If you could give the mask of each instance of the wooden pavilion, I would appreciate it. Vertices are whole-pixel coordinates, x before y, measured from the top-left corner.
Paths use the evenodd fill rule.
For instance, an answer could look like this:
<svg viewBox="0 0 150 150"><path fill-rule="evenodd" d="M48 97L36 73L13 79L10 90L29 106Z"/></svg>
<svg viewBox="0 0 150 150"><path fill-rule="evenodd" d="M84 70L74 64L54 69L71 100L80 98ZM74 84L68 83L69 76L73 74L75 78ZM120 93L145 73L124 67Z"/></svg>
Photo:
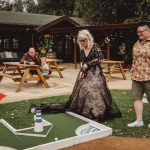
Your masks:
<svg viewBox="0 0 150 150"><path fill-rule="evenodd" d="M38 38L36 38L38 33L35 29L44 25L48 25L53 26L53 24L59 29L64 26L70 27L74 27L83 25L84 23L85 22L81 19L77 18L72 18L60 16L47 15L39 14L24 13L20 12L0 11L0 61L15 61L20 59L24 53L28 51L29 47L34 46L37 48L37 42Z"/></svg>
<svg viewBox="0 0 150 150"><path fill-rule="evenodd" d="M90 30L90 31L93 35L96 43L98 43L102 49L105 57L107 59L117 60L121 60L126 59L125 61L129 61L128 62L130 65L132 61L131 57L132 53L132 48L133 44L137 39L136 31L137 23L127 24L120 24L102 25L98 25L88 26L90 25L82 26L71 26L63 25L63 20L71 21L67 18L69 17L64 17L56 21L55 23L55 21L36 28L35 30L39 32L41 32L45 35L53 35L53 45L52 49L56 52L59 58L64 60L67 61L75 62L79 61L79 49L77 44L76 43L76 37L79 30L86 29ZM125 46L125 52L126 54L125 59L124 56L125 54L121 54L121 47L123 43ZM57 25L60 24L64 26L58 27ZM107 39L111 42L106 41Z"/></svg>
<svg viewBox="0 0 150 150"><path fill-rule="evenodd" d="M4 56L3 52L10 52L17 53L17 60L27 51L30 46L35 46L39 51L39 47L46 47L48 52L50 48L51 49L56 52L58 58L63 60L65 62L72 62L76 63L79 59L79 49L76 43L76 37L79 30L86 29L90 30L93 35L95 40L101 47L106 58L116 60L120 60L124 59L120 52L121 47L124 42L125 46L125 51L128 56L128 62L131 63L132 47L133 43L137 40L136 29L137 23L128 24L124 24L98 25L89 26L84 20L80 18L76 18L65 16L58 16L38 14L34 14L18 12L14 12L0 11L0 61L4 60ZM8 58L6 59L12 61L12 58ZM41 40L47 40L50 42L44 41L44 42Z"/></svg>

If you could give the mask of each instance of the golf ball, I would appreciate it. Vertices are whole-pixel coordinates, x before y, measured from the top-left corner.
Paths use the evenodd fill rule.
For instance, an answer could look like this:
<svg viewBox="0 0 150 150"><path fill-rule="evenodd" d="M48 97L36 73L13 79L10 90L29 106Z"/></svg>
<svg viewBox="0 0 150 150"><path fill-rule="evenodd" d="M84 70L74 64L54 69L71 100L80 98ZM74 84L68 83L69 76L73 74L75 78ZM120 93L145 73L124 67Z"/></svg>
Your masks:
<svg viewBox="0 0 150 150"><path fill-rule="evenodd" d="M55 141L59 140L57 139L59 138L55 137Z"/></svg>

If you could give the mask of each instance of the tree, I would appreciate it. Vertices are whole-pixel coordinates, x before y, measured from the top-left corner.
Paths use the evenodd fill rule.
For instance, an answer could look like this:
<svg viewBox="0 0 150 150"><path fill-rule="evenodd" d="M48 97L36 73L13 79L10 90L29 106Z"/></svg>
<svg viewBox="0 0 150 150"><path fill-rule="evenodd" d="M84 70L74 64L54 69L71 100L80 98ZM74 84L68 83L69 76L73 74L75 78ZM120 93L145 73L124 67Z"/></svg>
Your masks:
<svg viewBox="0 0 150 150"><path fill-rule="evenodd" d="M46 14L57 15L65 15L72 16L74 8L74 4L75 0L50 0L46 1L48 0L37 0L38 3L37 8L38 13Z"/></svg>
<svg viewBox="0 0 150 150"><path fill-rule="evenodd" d="M82 1L79 0L75 0L75 4L74 13L73 12L74 16L81 18L84 18L85 9L88 7L86 7L87 1L86 0L82 0Z"/></svg>
<svg viewBox="0 0 150 150"><path fill-rule="evenodd" d="M85 0L79 1L81 0L76 0L75 3L74 15L77 17L80 17L84 19L90 24L101 24L122 23L126 20L128 19L133 20L136 18L138 18L146 20L150 19L150 12L149 14L150 6L150 0L108 0Z"/></svg>
<svg viewBox="0 0 150 150"><path fill-rule="evenodd" d="M150 20L150 12L149 14L150 8L150 0L137 0L135 13L137 18L138 16L140 19L141 20Z"/></svg>
<svg viewBox="0 0 150 150"><path fill-rule="evenodd" d="M83 0L81 3L80 0L76 0L75 3L75 9L74 14L78 17L84 18L88 23L93 24L98 24L113 23L115 21L116 15L115 0L110 0L112 1L106 0Z"/></svg>
<svg viewBox="0 0 150 150"><path fill-rule="evenodd" d="M3 11L11 11L13 7L13 4L9 2L11 1L9 0L0 0L0 10Z"/></svg>
<svg viewBox="0 0 150 150"><path fill-rule="evenodd" d="M138 0L119 0L117 1L116 2L117 17L117 21L121 23L125 21L125 20L129 18L133 18L137 15L135 15L136 4Z"/></svg>
<svg viewBox="0 0 150 150"><path fill-rule="evenodd" d="M19 12L23 12L24 10L24 5L22 0L14 0L13 9L13 11Z"/></svg>
<svg viewBox="0 0 150 150"><path fill-rule="evenodd" d="M24 6L27 12L30 13L37 13L38 12L37 9L37 5L34 0L25 0L24 2Z"/></svg>

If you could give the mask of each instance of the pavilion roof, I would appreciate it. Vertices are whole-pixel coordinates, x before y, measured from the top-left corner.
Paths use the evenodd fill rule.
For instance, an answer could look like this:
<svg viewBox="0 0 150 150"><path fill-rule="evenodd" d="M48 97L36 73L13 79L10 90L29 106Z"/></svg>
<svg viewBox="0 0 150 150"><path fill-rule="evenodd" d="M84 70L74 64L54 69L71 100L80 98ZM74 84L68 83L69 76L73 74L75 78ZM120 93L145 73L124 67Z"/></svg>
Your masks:
<svg viewBox="0 0 150 150"><path fill-rule="evenodd" d="M38 27L36 26L41 26L48 23L52 22L64 16L44 15L46 14L36 14L20 12L4 11L0 11L0 24L15 25L25 25L34 26ZM75 23L81 26L87 24L82 20L84 19L79 18L69 17L71 21L77 22Z"/></svg>

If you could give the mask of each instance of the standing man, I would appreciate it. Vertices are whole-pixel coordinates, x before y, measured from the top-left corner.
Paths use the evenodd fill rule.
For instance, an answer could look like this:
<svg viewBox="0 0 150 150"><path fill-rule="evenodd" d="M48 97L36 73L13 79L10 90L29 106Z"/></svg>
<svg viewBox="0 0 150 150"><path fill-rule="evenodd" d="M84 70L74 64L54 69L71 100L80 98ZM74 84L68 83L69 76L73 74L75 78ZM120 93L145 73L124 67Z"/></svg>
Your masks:
<svg viewBox="0 0 150 150"><path fill-rule="evenodd" d="M127 125L129 127L139 127L144 125L142 117L143 109L143 104L142 102L143 94L146 93L147 99L150 104L150 27L145 23L140 23L138 26L137 31L138 37L139 35L139 40L134 44L133 49L133 61L131 70L132 88L132 94L134 102L134 106L136 115L136 121ZM150 124L148 126L150 129Z"/></svg>
<svg viewBox="0 0 150 150"><path fill-rule="evenodd" d="M27 53L24 54L20 62L22 64L28 64L35 65L33 64L37 65L41 65L41 58L39 54L37 54L39 53L34 51L36 50L32 47L30 47Z"/></svg>

